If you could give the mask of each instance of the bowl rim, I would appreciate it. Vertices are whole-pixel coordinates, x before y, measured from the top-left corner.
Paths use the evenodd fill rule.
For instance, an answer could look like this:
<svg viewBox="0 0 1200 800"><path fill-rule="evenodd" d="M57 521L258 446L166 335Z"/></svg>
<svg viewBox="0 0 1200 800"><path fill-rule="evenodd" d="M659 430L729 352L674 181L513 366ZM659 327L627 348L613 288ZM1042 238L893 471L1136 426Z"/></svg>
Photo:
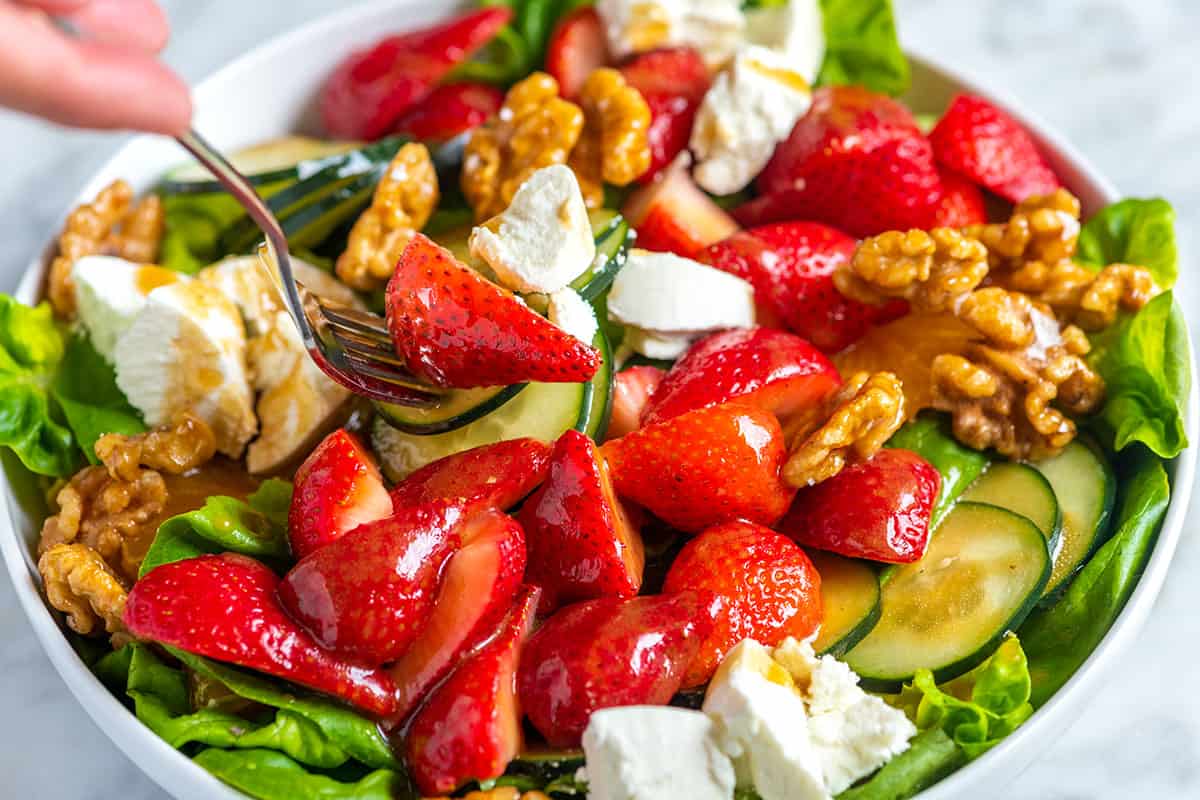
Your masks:
<svg viewBox="0 0 1200 800"><path fill-rule="evenodd" d="M1020 762L1025 743L1050 735L1071 722L1070 710L1081 706L1089 688L1096 688L1104 675L1141 630L1165 579L1182 531L1194 486L1198 447L1194 443L1200 429L1200 389L1193 379L1188 400L1185 427L1193 445L1166 465L1172 486L1169 508L1141 577L1109 631L1066 684L1016 732L983 756L919 794L920 800L950 800L972 785L977 789L990 776L992 790L1012 780L1028 764ZM101 683L72 648L52 610L44 602L36 567L18 531L12 486L6 475L0 493L0 550L23 611L43 649L72 694L106 736L165 791L177 797L240 799L245 797L162 740ZM1115 187L1052 126L967 70L948 65L921 48L904 48L914 64L961 89L980 94L1002 106L1031 130L1044 148L1075 171L1079 179L1107 204L1121 198ZM420 0L379 0L321 16L248 51L206 77L193 91L197 109L219 103L218 84L304 42L316 41L326 29L373 17L387 10L417 9ZM114 166L155 137L136 136L100 165L75 199L93 196ZM32 302L39 296L52 243L28 265L14 294L24 302ZM1195 350L1188 330L1192 372L1196 372ZM1007 770L1007 782L993 779ZM66 209L57 221L59 226L71 208ZM1033 760L1035 753L1024 753L1025 761Z"/></svg>

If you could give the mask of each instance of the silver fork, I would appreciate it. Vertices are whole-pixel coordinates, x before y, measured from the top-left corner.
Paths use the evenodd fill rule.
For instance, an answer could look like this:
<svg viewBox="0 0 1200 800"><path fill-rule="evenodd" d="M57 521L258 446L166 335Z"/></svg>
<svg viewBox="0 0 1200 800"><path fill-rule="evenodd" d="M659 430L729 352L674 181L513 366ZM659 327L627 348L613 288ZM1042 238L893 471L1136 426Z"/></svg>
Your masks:
<svg viewBox="0 0 1200 800"><path fill-rule="evenodd" d="M239 203L264 233L265 241L259 248L259 258L279 288L289 313L311 358L330 378L355 393L377 401L410 406L429 406L436 403L442 391L413 376L396 353L384 320L377 315L331 303L308 291L294 278L286 238L276 218L248 180L193 129L176 140L211 172Z"/></svg>

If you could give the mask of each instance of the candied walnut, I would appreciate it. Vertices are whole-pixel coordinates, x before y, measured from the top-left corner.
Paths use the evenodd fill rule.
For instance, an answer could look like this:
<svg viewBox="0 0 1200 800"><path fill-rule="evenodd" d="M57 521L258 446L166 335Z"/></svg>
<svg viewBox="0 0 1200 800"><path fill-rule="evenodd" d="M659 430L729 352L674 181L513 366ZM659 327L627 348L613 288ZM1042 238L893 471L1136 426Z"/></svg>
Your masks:
<svg viewBox="0 0 1200 800"><path fill-rule="evenodd" d="M84 544L57 544L41 555L37 564L51 606L67 615L67 625L81 635L91 635L101 621L109 634L117 634L124 631L122 617L126 601L126 588L97 552Z"/></svg>
<svg viewBox="0 0 1200 800"><path fill-rule="evenodd" d="M477 790L469 792L462 796L461 800L552 800L549 796L542 792L534 790L523 792L514 787L497 787L489 790ZM436 798L423 798L423 800L452 800L447 797L438 797Z"/></svg>
<svg viewBox="0 0 1200 800"><path fill-rule="evenodd" d="M1050 265L1074 256L1080 229L1080 202L1065 189L1060 189L1049 195L1033 196L1018 204L1007 222L970 226L963 233L982 242L987 249L992 267L999 269L1015 269L1030 261L1039 261Z"/></svg>
<svg viewBox="0 0 1200 800"><path fill-rule="evenodd" d="M111 253L129 261L140 263L152 263L158 259L161 242L165 231L165 210L161 199L156 195L148 195L139 201L122 221L119 229L110 233L105 243L104 251Z"/></svg>
<svg viewBox="0 0 1200 800"><path fill-rule="evenodd" d="M133 190L127 182L118 179L98 193L93 201L79 206L68 216L58 240L58 253L50 265L47 295L54 310L60 317L69 318L75 314L74 284L70 274L75 261L85 256L104 252L105 245L113 231L128 213L133 199Z"/></svg>
<svg viewBox="0 0 1200 800"><path fill-rule="evenodd" d="M1074 320L1083 328L1089 330L1099 330L1107 327L1113 323L1120 308L1133 311L1143 307L1160 292L1148 270L1138 266L1126 264L1111 264L1099 272L1082 294Z"/></svg>
<svg viewBox="0 0 1200 800"><path fill-rule="evenodd" d="M584 128L584 113L577 105L561 98L557 81L545 72L535 72L509 89L500 112L472 132L464 152L461 184L464 195L480 222L503 212L518 188L532 173L543 167L566 163Z"/></svg>
<svg viewBox="0 0 1200 800"><path fill-rule="evenodd" d="M987 251L979 241L950 228L936 228L932 230L889 231L861 242L850 262L836 271L834 277L835 284L842 294L865 303L878 304L889 298L906 298L917 311L935 312L953 308L957 301L979 285L988 272Z"/></svg>
<svg viewBox="0 0 1200 800"><path fill-rule="evenodd" d="M619 71L609 68L601 68L592 72L581 87L579 98L585 121L581 135L569 158L569 164L576 174L586 203L590 209L603 206L603 186L605 182L619 186L627 185L645 173L650 166L651 154L648 137L651 114L648 104L638 90L628 85Z"/></svg>
<svg viewBox="0 0 1200 800"><path fill-rule="evenodd" d="M94 447L97 457L105 466L113 478L128 481L136 480L142 466L177 476L207 463L215 454L215 436L212 430L203 420L189 412L183 412L176 417L171 426L135 435L107 434L98 439Z"/></svg>
<svg viewBox="0 0 1200 800"><path fill-rule="evenodd" d="M905 402L901 384L894 374L886 372L869 373L861 372L852 376L819 411L789 426L791 451L781 474L791 486L801 487L819 483L837 474L846 464L871 458L900 426L905 418Z"/></svg>
<svg viewBox="0 0 1200 800"><path fill-rule="evenodd" d="M439 202L439 188L435 166L426 147L418 143L410 143L402 146L393 158L374 193L371 206L360 215L350 232L345 250L337 260L335 272L342 281L353 288L366 291L382 288L391 276L400 257L413 235L425 225Z"/></svg>
<svg viewBox="0 0 1200 800"><path fill-rule="evenodd" d="M1034 342L1036 334L1031 313L1034 306L1027 296L997 287L990 287L974 291L964 298L958 309L958 317L992 342L1002 347L1015 348L1027 347Z"/></svg>

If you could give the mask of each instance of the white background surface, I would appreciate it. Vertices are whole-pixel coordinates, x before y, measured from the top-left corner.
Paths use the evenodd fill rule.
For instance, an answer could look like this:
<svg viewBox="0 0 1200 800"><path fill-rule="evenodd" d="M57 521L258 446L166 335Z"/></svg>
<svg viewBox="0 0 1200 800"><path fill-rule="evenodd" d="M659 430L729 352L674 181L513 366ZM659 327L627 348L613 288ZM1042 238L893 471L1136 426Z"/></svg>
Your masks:
<svg viewBox="0 0 1200 800"><path fill-rule="evenodd" d="M1197 48L1200 44L1200 3L1190 0L897 0L903 38L1009 92L1061 130L1128 195L1164 195L1177 207L1184 254L1181 300L1195 327L1200 315L1200 282L1195 275L1195 233L1200 227L1200 89L1195 78ZM1200 655L1200 594L1196 577L1200 572L1200 503L1194 503L1191 521L1151 621L1104 691L1058 743L1012 785L1009 797L1019 800L1071 800L1200 797L1200 695L1193 684ZM40 650L5 579L0 579L0 796L7 798L159 798L162 792L110 744L76 704ZM0 290L11 290L24 264L45 242L68 199L120 142L116 136L70 132L0 112ZM267 37L344 5L334 0L166 0L175 33L165 58L189 80L194 82Z"/></svg>

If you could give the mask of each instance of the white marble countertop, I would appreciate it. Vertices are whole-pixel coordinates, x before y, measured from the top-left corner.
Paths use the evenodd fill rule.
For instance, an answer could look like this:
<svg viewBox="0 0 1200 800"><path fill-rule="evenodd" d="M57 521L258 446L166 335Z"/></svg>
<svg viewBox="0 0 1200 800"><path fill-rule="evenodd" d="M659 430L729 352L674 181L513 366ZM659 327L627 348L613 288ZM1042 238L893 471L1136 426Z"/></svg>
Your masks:
<svg viewBox="0 0 1200 800"><path fill-rule="evenodd" d="M1196 331L1200 315L1200 281L1195 278L1194 233L1200 226L1200 92L1194 79L1196 46L1200 38L1200 4L1190 0L976 0L898 0L903 37L1014 95L1061 130L1128 194L1166 196L1178 209L1187 276L1179 295ZM1186 534L1149 624L1107 685L1065 735L1013 784L1008 797L1018 800L1112 800L1200 797L1200 695L1193 684L1200 655L1200 597L1194 577L1200 573L1200 539ZM107 740L71 697L36 642L7 580L0 581L0 795L15 798L158 798L164 794ZM117 137L67 131L0 112L0 141L4 158L0 192L0 290L11 290L26 260L41 247L70 196L119 143ZM193 82L271 35L343 5L339 0L290 0L286 3L237 0L166 0L175 32L166 59ZM1188 533L1200 527L1200 508L1193 508Z"/></svg>

